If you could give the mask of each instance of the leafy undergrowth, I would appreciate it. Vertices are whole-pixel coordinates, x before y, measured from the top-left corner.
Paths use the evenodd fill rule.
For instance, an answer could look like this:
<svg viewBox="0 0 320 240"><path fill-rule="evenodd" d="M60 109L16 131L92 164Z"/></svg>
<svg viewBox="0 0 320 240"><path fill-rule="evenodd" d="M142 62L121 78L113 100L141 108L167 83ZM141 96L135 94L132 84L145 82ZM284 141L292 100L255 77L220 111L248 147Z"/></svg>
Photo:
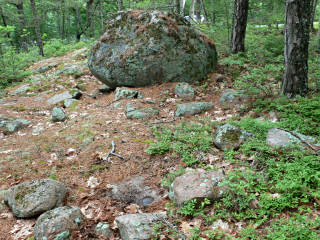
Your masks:
<svg viewBox="0 0 320 240"><path fill-rule="evenodd" d="M220 201L211 202L207 199L199 203L195 200L187 201L183 207L177 208L174 203L168 204L168 214L176 218L180 215L190 218L201 218L205 224L198 231L194 230L192 239L199 239L203 237L211 239L228 239L229 235L222 232L210 230L210 226L218 219L228 222L244 222L245 227L235 235L242 239L318 239L320 232L320 219L313 213L319 207L320 191L320 157L308 150L293 149L289 151L272 149L266 145L266 133L271 128L284 125L282 122L274 123L245 118L238 122L231 121L232 124L238 125L242 128L253 133L256 137L244 143L238 151L233 150L224 153L224 161L228 161L232 167L227 169L227 176L221 185L225 186L229 189ZM199 158L199 152L206 154L214 147L211 140L212 133L217 125L209 121L198 123L183 123L171 130L169 128L153 129L157 142L151 143L146 152L153 154L161 154L168 153L172 156L178 156L189 166L211 169L216 168ZM164 186L169 187L174 178L185 173L185 169L181 169L169 174L162 182ZM292 115L284 115L283 122L289 121Z"/></svg>

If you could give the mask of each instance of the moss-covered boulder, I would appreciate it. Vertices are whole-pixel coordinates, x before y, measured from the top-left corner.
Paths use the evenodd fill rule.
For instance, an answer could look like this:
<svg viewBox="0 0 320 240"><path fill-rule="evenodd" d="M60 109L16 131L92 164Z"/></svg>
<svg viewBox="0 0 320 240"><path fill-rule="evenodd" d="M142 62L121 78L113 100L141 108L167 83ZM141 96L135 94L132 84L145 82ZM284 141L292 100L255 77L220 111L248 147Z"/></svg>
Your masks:
<svg viewBox="0 0 320 240"><path fill-rule="evenodd" d="M60 207L46 212L41 215L37 220L34 230L35 240L43 240L45 239L50 240L69 240L73 230L79 230L84 223L85 218L81 211L78 207L68 206L63 206L65 207Z"/></svg>
<svg viewBox="0 0 320 240"><path fill-rule="evenodd" d="M17 185L11 188L4 193L4 200L7 205L12 209L13 213L16 217L25 218L36 216L40 214L53 208L63 204L63 200L67 192L65 185L60 182L50 179L41 179L39 180L29 181Z"/></svg>
<svg viewBox="0 0 320 240"><path fill-rule="evenodd" d="M1 114L0 115L0 131L1 129L4 133L5 134L10 134L14 133L23 128L31 124L31 122L27 120L23 119L15 118L8 117Z"/></svg>
<svg viewBox="0 0 320 240"><path fill-rule="evenodd" d="M88 65L91 72L102 82L111 87L125 86L134 87L140 87L158 83L169 82L193 82L204 78L208 72L212 72L215 68L217 63L217 54L214 42L203 34L180 16L173 14L167 14L157 11L140 11L134 11L120 12L113 16L107 25L104 33L98 41L92 48L88 61Z"/></svg>
<svg viewBox="0 0 320 240"><path fill-rule="evenodd" d="M254 136L253 135L253 134L243 130L236 126L234 126L230 124L224 124L217 129L216 134L213 141L217 148L222 149L220 150L226 151L234 149L238 149L243 142L249 138Z"/></svg>

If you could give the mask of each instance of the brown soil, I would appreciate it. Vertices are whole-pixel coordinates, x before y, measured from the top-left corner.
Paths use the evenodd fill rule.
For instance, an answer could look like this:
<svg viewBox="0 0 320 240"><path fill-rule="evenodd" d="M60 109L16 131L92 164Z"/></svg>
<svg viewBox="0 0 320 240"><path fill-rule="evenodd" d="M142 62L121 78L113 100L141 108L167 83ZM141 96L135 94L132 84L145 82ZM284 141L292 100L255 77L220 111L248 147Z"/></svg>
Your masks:
<svg viewBox="0 0 320 240"><path fill-rule="evenodd" d="M70 192L65 204L79 206L87 215L88 223L84 229L76 234L75 239L95 238L92 230L96 223L100 221L106 222L112 225L115 217L124 213L138 211L137 207L118 202L105 196L109 190L108 185L136 175L147 175L147 184L160 189L160 181L167 173L180 167L184 164L178 158L164 161L164 155L149 155L144 151L148 146L145 141L154 139L151 127L159 124L171 126L177 124L183 120L189 121L199 117L206 117L214 120L229 117L236 116L235 111L220 109L217 102L222 90L231 86L230 76L224 75L225 81L221 83L216 83L216 73L209 76L205 81L208 87L195 86L197 101L208 101L214 104L214 109L195 117L177 118L173 115L177 103L182 101L174 97L174 88L177 83L166 83L159 86L154 86L136 89L143 95L143 99L129 100L119 100L123 103L120 108L113 108L114 92L108 94L100 95L95 99L91 96L91 92L102 85L86 70L86 74L77 79L70 76L61 76L57 79L51 78L55 68L44 74L45 78L40 88L23 96L10 96L5 99L0 106L0 114L27 119L33 123L29 126L12 135L5 135L0 132L0 190L5 189L24 181L51 177L64 183L70 187ZM69 120L62 123L51 123L51 111L53 106L47 105L47 99L56 94L65 91L68 86L76 87L81 82L87 84L85 92L76 108L65 109ZM15 218L7 206L0 207L0 239L26 239L32 236L32 228L36 219L23 220ZM160 111L159 117L147 120L128 120L124 113L126 103L131 101L142 101L143 105L157 107ZM71 53L65 56L57 57L40 62L30 68L34 69L54 62L58 64L73 62ZM145 212L164 211L168 197L159 202L140 210ZM111 149L112 140L116 145L116 152L124 157L124 160L114 157L108 162L101 160ZM88 180L91 175L97 178L99 185L94 188L88 187ZM32 132L36 128L44 128L39 134ZM155 104L145 103L149 97ZM116 230L113 239L120 239ZM218 68L218 72L224 73L224 69ZM168 93L163 92L168 89Z"/></svg>

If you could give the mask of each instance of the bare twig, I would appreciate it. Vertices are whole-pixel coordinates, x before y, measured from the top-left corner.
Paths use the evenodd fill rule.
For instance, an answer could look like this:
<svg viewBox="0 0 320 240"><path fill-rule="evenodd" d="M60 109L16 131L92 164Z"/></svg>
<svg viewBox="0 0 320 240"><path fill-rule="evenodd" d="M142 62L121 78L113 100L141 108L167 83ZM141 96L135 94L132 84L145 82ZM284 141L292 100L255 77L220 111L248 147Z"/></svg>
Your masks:
<svg viewBox="0 0 320 240"><path fill-rule="evenodd" d="M280 128L279 129L287 132L291 134L297 138L303 143L309 147L316 155L319 155L320 153L319 154L319 149L318 149L314 146L305 140L300 136L296 133L292 131L286 129Z"/></svg>
<svg viewBox="0 0 320 240"><path fill-rule="evenodd" d="M120 155L115 153L116 148L115 143L116 142L112 141L112 149L103 160L108 161L106 162L111 162L110 158L111 154L113 156L115 156L123 160L125 160L123 159L125 158Z"/></svg>

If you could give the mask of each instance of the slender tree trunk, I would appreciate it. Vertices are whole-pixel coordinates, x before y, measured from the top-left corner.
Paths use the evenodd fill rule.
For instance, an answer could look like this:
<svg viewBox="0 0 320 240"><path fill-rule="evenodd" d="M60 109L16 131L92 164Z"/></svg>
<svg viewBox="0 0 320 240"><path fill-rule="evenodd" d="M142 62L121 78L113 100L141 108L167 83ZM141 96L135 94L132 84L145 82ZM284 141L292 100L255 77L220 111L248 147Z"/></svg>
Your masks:
<svg viewBox="0 0 320 240"><path fill-rule="evenodd" d="M65 0L62 0L61 5L62 16L61 27L61 38L64 39L65 39Z"/></svg>
<svg viewBox="0 0 320 240"><path fill-rule="evenodd" d="M184 12L186 0L180 0L180 15L183 16L184 16Z"/></svg>
<svg viewBox="0 0 320 240"><path fill-rule="evenodd" d="M100 24L100 33L102 34L104 30L104 17L102 7L102 1L100 1L99 6L99 10Z"/></svg>
<svg viewBox="0 0 320 240"><path fill-rule="evenodd" d="M204 1L203 0L199 0L201 1L201 7L203 11L205 20L206 23L208 20L208 16L206 8L204 4Z"/></svg>
<svg viewBox="0 0 320 240"><path fill-rule="evenodd" d="M191 0L191 6L190 4L189 14L190 18L192 18L193 20L195 13L195 0Z"/></svg>
<svg viewBox="0 0 320 240"><path fill-rule="evenodd" d="M92 27L93 29L93 6L94 0L88 0L87 3L87 19L88 23L87 27L88 26L90 30L89 35L92 38L94 34Z"/></svg>
<svg viewBox="0 0 320 240"><path fill-rule="evenodd" d="M40 24L38 16L36 9L35 0L30 0L32 11L34 18L35 30L36 34L37 44L39 48L40 55L43 56L44 56L43 45L42 41L40 28Z"/></svg>
<svg viewBox="0 0 320 240"><path fill-rule="evenodd" d="M118 4L118 11L122 11L124 9L123 4L123 0L117 0Z"/></svg>
<svg viewBox="0 0 320 240"><path fill-rule="evenodd" d="M197 19L198 23L201 23L201 2L200 0L196 0L195 7L195 12Z"/></svg>
<svg viewBox="0 0 320 240"><path fill-rule="evenodd" d="M174 0L174 12L178 14L180 14L180 0Z"/></svg>
<svg viewBox="0 0 320 240"><path fill-rule="evenodd" d="M249 0L235 0L234 7L233 29L232 33L231 38L232 53L244 52L245 50L245 38L247 22L248 13L249 5Z"/></svg>
<svg viewBox="0 0 320 240"><path fill-rule="evenodd" d="M318 2L318 0L310 0L312 1L312 5L311 20L311 31L315 32L317 30L315 30L313 22L314 22L315 15L316 9Z"/></svg>
<svg viewBox="0 0 320 240"><path fill-rule="evenodd" d="M313 0L286 0L286 12L285 35L285 49L284 54L285 66L285 70L283 79L281 93L295 98L296 95L305 96L308 91L308 48L311 22L311 18L313 7Z"/></svg>
<svg viewBox="0 0 320 240"><path fill-rule="evenodd" d="M8 2L8 3L13 5L17 8L18 16L20 24L20 30L18 27L17 32L17 33L19 37L18 40L21 48L25 51L29 50L28 49L28 40L24 32L26 21L24 13L24 1L22 0L20 0L16 2Z"/></svg>

